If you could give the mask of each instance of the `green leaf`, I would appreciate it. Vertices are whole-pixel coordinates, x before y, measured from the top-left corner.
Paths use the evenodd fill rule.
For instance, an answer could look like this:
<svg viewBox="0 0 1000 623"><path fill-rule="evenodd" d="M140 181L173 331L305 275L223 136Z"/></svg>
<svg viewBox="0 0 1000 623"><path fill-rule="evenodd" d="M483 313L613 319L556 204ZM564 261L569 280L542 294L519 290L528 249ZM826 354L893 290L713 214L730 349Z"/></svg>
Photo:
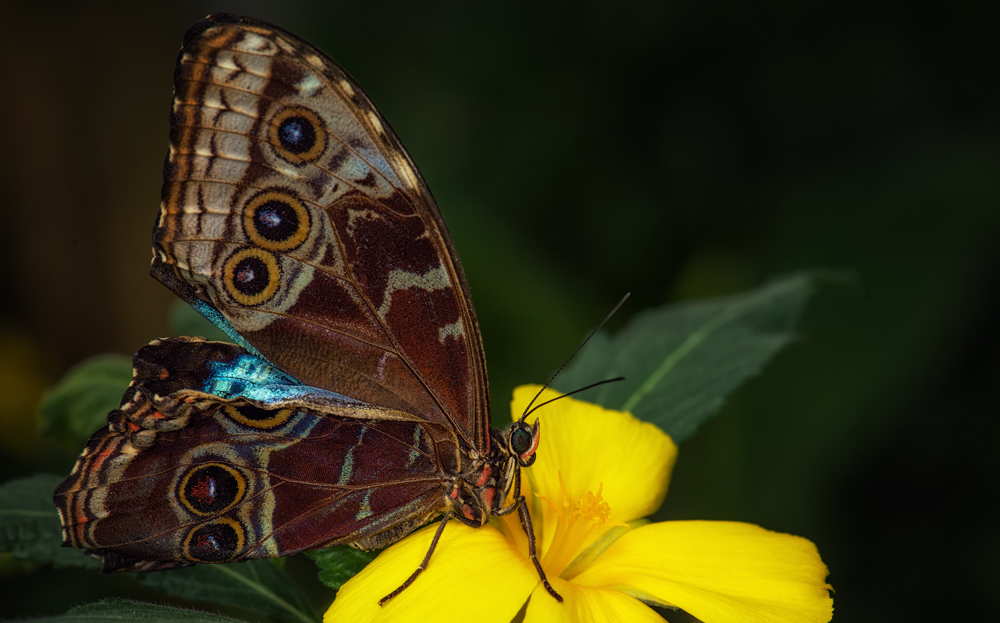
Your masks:
<svg viewBox="0 0 1000 623"><path fill-rule="evenodd" d="M297 584L285 573L266 560L253 560L241 563L212 565L200 565L182 569L139 575L141 582L147 587L187 599L248 608L283 620L301 623L317 623L320 619Z"/></svg>
<svg viewBox="0 0 1000 623"><path fill-rule="evenodd" d="M176 300L171 308L170 313L170 325L174 335L183 336L194 336L203 337L212 341L233 342L228 336L184 301Z"/></svg>
<svg viewBox="0 0 1000 623"><path fill-rule="evenodd" d="M60 438L78 443L87 440L93 432L106 424L108 412L120 406L122 396L132 379L132 366L130 357L118 354L103 354L86 359L69 370L59 382L44 396L40 405L44 431Z"/></svg>
<svg viewBox="0 0 1000 623"><path fill-rule="evenodd" d="M78 549L61 547L62 538L60 521L52 499L53 491L64 477L54 475L36 475L31 477L10 481L0 486L0 551L13 553L14 558L52 564L58 567L99 569L100 561Z"/></svg>
<svg viewBox="0 0 1000 623"><path fill-rule="evenodd" d="M154 623L243 623L240 620L211 613L119 599L107 599L94 603L73 608L62 615L31 619L31 623L109 623L122 620L143 621Z"/></svg>
<svg viewBox="0 0 1000 623"><path fill-rule="evenodd" d="M554 384L557 389L568 391L604 379L624 375L624 381L604 385L583 395L586 399L606 407L629 412L664 429L678 443L688 438L702 422L721 408L727 395L760 370L771 358L794 338L793 331L818 279L817 275L797 275L772 282L756 290L736 296L672 305L639 313L622 331L610 338L598 333Z"/></svg>
<svg viewBox="0 0 1000 623"><path fill-rule="evenodd" d="M337 590L348 580L359 572L378 555L381 550L364 551L348 546L334 546L320 550L306 552L307 556L315 562L319 568L318 576L321 583L332 589Z"/></svg>

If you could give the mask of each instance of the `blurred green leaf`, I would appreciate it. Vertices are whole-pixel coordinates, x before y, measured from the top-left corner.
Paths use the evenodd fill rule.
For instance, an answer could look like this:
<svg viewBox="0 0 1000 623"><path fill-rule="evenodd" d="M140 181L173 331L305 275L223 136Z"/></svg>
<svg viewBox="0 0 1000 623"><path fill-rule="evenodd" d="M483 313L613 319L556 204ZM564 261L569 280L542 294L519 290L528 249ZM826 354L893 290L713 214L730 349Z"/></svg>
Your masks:
<svg viewBox="0 0 1000 623"><path fill-rule="evenodd" d="M359 572L378 555L381 550L364 551L348 546L334 546L326 549L306 552L307 556L315 562L319 568L318 576L321 583L332 589L337 590L348 580Z"/></svg>
<svg viewBox="0 0 1000 623"><path fill-rule="evenodd" d="M288 575L266 560L252 560L247 562L221 565L198 565L187 568L140 575L140 580L146 587L191 600L248 608L283 620L304 623L317 623L320 619L298 585L294 583Z"/></svg>
<svg viewBox="0 0 1000 623"><path fill-rule="evenodd" d="M226 334L182 300L176 300L173 304L170 311L170 326L174 335L183 336L195 336L202 337L212 341L233 342Z"/></svg>
<svg viewBox="0 0 1000 623"><path fill-rule="evenodd" d="M62 615L31 619L32 623L54 622L69 623L102 623L125 620L172 623L178 622L189 623L203 622L208 623L241 623L239 619L232 618L210 613L119 599L106 599L98 602L73 608Z"/></svg>
<svg viewBox="0 0 1000 623"><path fill-rule="evenodd" d="M61 547L62 538L60 520L52 499L53 492L64 477L53 475L42 474L15 480L0 485L0 551L13 553L15 558L50 564L64 568L100 568L100 561L78 549Z"/></svg>
<svg viewBox="0 0 1000 623"><path fill-rule="evenodd" d="M118 354L103 354L86 359L69 370L57 384L43 397L39 408L42 418L44 431L59 438L77 443L86 441L93 432L106 424L108 413L120 406L122 396L132 379L131 358Z"/></svg>
<svg viewBox="0 0 1000 623"><path fill-rule="evenodd" d="M703 421L720 409L727 395L760 370L773 356L790 342L802 311L819 277L807 274L788 277L741 295L667 306L642 312L614 337L597 334L553 385L561 391L569 391L606 378L625 376L624 381L604 385L583 395L586 399L606 407L629 412L664 429L678 443L688 438Z"/></svg>
<svg viewBox="0 0 1000 623"><path fill-rule="evenodd" d="M70 369L56 385L47 392L40 404L44 432L74 443L85 442L94 431L104 426L109 412L119 407L123 393L132 379L132 366L130 356L109 353L88 358ZM171 310L171 323L175 334L201 336L211 340L231 341L224 333L182 301L178 301Z"/></svg>

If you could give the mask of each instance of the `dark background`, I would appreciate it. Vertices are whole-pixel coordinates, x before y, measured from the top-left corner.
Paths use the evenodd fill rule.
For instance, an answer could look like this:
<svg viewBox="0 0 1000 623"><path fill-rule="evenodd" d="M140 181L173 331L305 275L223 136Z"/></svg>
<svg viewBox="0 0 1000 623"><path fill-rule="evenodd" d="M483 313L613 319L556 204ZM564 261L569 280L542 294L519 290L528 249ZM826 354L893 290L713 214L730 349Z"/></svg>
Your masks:
<svg viewBox="0 0 1000 623"><path fill-rule="evenodd" d="M306 37L336 59L362 84L407 145L442 206L471 284L489 359L496 421L503 421L510 389L518 383L543 381L627 290L633 297L611 324L615 328L646 306L749 289L774 276L809 268L849 269L857 283L821 292L803 321L800 340L743 389L682 450L669 499L657 517L742 520L813 539L830 569L838 621L905 621L992 618L1000 607L997 516L1000 353L1000 207L997 13L991 3L775 2L753 8L722 2L515 4L311 2L280 4L176 1L158 6L44 3L4 9L4 59L0 66L0 211L3 287L0 332L0 477L69 471L78 450L40 437L34 408L44 388L80 359L105 351L129 352L167 331L171 294L147 275L151 229L158 207L173 65L185 28L207 13L228 9L273 22ZM115 594L155 600L131 579L38 568L0 556L0 615L36 616Z"/></svg>

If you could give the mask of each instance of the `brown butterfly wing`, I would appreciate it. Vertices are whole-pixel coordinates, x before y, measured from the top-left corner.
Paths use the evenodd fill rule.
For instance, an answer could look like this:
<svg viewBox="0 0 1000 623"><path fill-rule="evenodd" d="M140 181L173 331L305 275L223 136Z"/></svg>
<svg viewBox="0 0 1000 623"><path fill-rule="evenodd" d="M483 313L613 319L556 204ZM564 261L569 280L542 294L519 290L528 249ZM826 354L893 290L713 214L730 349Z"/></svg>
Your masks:
<svg viewBox="0 0 1000 623"><path fill-rule="evenodd" d="M489 449L489 408L485 361L478 328L462 269L434 199L395 134L358 85L334 61L300 38L265 23L226 15L208 17L188 31L176 70L170 148L165 167L161 215L154 231L153 274L204 314L301 382L450 427L467 446L484 451Z"/></svg>
<svg viewBox="0 0 1000 623"><path fill-rule="evenodd" d="M234 562L251 558L282 556L339 543L353 543L365 548L386 546L439 513L449 471L456 471L454 434L446 426L387 412L331 394L323 395L300 387L288 392L282 376L261 365L246 366L247 354L235 345L189 338L154 341L134 356L135 377L118 409L109 415L109 425L92 436L71 475L56 490L54 499L62 518L65 545L88 549L103 558L105 571L157 570L197 563ZM273 394L271 401L218 397L240 375L270 379L258 394ZM191 389L209 387L215 394Z"/></svg>

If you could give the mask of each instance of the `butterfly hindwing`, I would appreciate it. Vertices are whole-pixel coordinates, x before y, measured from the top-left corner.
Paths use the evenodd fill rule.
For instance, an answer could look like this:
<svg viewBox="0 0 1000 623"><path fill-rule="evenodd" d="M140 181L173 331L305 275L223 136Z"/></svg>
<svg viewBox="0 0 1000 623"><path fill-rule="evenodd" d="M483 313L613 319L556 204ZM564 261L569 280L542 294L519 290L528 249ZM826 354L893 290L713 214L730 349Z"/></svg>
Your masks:
<svg viewBox="0 0 1000 623"><path fill-rule="evenodd" d="M398 419L366 418L367 405L334 394L289 399L286 376L234 345L189 338L156 341L140 350L134 359L135 377L118 409L109 416L109 426L93 435L70 477L56 491L55 500L63 519L65 543L103 556L105 571L162 569L199 562L214 563L277 556L339 543L353 543L368 548L388 544L438 513L447 470L457 466L439 464L439 456L454 456L453 437L445 427L397 414ZM272 392L283 397L272 401L224 398L200 390L207 388L222 393L250 380L256 380L258 396ZM198 356L176 360L178 353Z"/></svg>
<svg viewBox="0 0 1000 623"><path fill-rule="evenodd" d="M488 393L481 341L461 267L436 204L395 134L352 78L322 52L290 33L246 18L215 16L198 23L186 36L175 74L175 95L160 219L154 232L153 274L218 324L300 382L449 426L469 447L489 451Z"/></svg>

